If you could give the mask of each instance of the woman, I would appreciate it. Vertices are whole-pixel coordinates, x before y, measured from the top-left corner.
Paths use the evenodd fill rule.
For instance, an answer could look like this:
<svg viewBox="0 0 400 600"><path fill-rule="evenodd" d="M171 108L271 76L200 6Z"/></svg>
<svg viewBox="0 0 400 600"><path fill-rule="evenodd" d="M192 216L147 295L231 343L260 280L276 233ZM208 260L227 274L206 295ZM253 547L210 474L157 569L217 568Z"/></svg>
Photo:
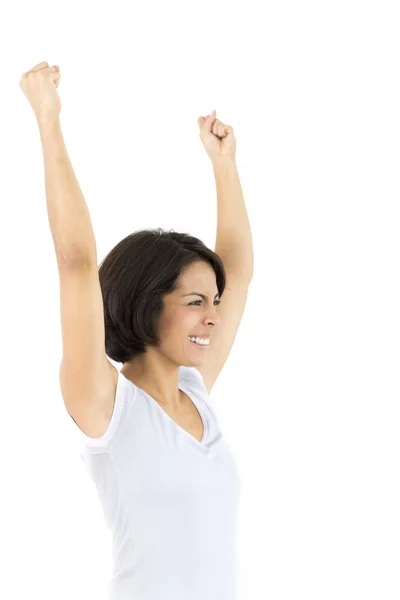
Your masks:
<svg viewBox="0 0 400 600"><path fill-rule="evenodd" d="M112 535L114 567L108 597L117 600L234 600L237 571L236 519L241 484L236 464L219 427L210 397L211 390L229 354L240 323L253 270L253 258L251 234L235 162L236 145L232 128L215 119L215 114L199 118L200 137L213 164L218 198L218 227L215 253L192 235L159 229L134 232L116 245L97 269L96 245L88 210L68 157L60 128L59 69L43 62L24 74L19 82L35 113L42 141L48 214L59 269L63 352L60 370L60 385L65 405L82 442L81 455L97 488L106 521ZM119 372L107 358L124 364Z"/></svg>

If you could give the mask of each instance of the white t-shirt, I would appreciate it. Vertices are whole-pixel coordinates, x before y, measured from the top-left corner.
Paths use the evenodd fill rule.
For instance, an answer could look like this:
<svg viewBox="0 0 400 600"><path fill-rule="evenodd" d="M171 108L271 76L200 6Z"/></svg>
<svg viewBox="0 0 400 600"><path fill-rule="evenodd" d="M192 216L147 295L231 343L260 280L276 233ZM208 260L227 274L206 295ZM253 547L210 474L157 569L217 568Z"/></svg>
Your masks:
<svg viewBox="0 0 400 600"><path fill-rule="evenodd" d="M113 541L113 576L108 585L108 600L237 600L238 558L236 538L237 530L237 511L241 487L241 481L237 465L226 441L222 435L200 372L194 367L180 366L179 371L179 387L195 404L203 420L204 434L200 442L177 424L153 398L119 372L113 414L108 428L101 438L90 438L71 420L80 444L80 454L96 487L107 525Z"/></svg>

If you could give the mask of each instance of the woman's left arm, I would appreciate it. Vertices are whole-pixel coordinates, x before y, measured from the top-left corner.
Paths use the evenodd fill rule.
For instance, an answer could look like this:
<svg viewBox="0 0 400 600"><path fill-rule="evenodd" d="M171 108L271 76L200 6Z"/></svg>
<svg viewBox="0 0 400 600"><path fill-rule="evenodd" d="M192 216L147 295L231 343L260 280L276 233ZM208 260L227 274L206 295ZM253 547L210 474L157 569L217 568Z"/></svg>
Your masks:
<svg viewBox="0 0 400 600"><path fill-rule="evenodd" d="M252 238L250 226L236 164L236 142L233 127L224 123L216 118L216 110L205 117L199 117L198 122L202 142L212 162L215 178L217 194L217 230L215 251L221 258L228 275L238 280L252 280L254 265Z"/></svg>
<svg viewBox="0 0 400 600"><path fill-rule="evenodd" d="M217 230L215 251L222 260L227 273L250 280L252 279L254 267L254 260L251 230L235 159L228 157L220 157L212 161L215 178L217 194Z"/></svg>

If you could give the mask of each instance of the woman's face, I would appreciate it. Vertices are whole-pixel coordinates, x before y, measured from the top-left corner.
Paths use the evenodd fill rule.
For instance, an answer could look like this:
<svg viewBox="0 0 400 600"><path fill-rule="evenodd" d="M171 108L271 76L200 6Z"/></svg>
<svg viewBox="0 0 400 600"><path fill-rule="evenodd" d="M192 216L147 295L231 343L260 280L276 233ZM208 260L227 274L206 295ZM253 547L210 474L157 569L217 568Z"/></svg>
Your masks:
<svg viewBox="0 0 400 600"><path fill-rule="evenodd" d="M160 350L179 364L191 365L204 364L208 351L208 346L201 346L189 341L188 337L198 337L211 336L210 342L212 345L212 336L215 330L221 323L218 308L220 298L218 294L215 272L209 264L204 262L198 262L189 266L181 277L181 288L164 297L164 312L160 324ZM205 299L193 292L205 295Z"/></svg>

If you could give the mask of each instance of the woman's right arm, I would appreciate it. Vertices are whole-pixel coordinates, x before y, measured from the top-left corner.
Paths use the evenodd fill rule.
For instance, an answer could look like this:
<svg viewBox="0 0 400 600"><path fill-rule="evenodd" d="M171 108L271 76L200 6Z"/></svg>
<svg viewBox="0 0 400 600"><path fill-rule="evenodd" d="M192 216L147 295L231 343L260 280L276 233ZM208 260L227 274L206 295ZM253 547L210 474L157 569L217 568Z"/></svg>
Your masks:
<svg viewBox="0 0 400 600"><path fill-rule="evenodd" d="M60 305L63 354L60 366L60 385L64 403L69 413L82 430L91 437L99 437L103 434L113 409L118 374L116 369L108 359L105 352L105 338L103 300L98 276L96 244L88 209L76 178L64 143L59 120L46 124L41 123L39 127L43 150L47 206L49 222L56 252L60 282Z"/></svg>
<svg viewBox="0 0 400 600"><path fill-rule="evenodd" d="M46 196L48 217L56 253L58 264L81 261L97 265L97 256L96 243L88 208L71 164L64 141L59 118L46 123L40 123L39 128L42 145L44 163Z"/></svg>

